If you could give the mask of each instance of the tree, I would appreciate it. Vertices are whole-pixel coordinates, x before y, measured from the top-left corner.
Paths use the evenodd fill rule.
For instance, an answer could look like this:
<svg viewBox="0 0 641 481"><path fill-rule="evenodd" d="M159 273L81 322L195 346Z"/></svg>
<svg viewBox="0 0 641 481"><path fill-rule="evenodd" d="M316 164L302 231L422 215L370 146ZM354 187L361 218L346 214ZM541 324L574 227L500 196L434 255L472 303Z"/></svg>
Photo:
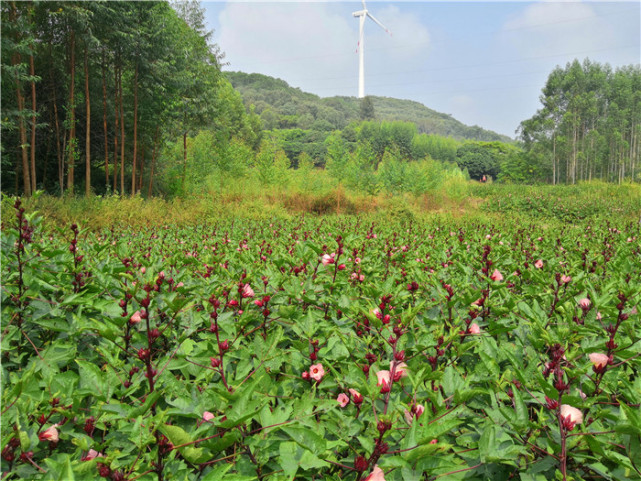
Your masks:
<svg viewBox="0 0 641 481"><path fill-rule="evenodd" d="M552 71L543 89L541 97L542 106L532 118L522 122L518 131L531 160L542 165L535 165L533 171L549 172L549 180L553 183L563 182L572 183L593 178L621 182L627 179L635 180L635 171L639 162L638 133L641 128L641 96L638 88L641 82L641 68L637 66L622 67L613 72L610 67L586 60L582 64L575 60L563 68L558 67Z"/></svg>
<svg viewBox="0 0 641 481"><path fill-rule="evenodd" d="M73 191L84 182L84 193L109 191L117 186L120 192L140 190L147 175L161 163L159 143L180 136L184 146L187 136L202 128L211 128L223 142L236 135L256 147L260 141L260 123L257 115L247 114L237 93L219 82L221 53L204 27L204 16L198 2L188 2L185 21L167 2L53 2L2 2L2 97L3 164L2 191L29 195L37 185L51 192ZM84 176L75 175L83 160ZM151 162L145 163L145 152L151 153Z"/></svg>
<svg viewBox="0 0 641 481"><path fill-rule="evenodd" d="M366 96L361 99L360 106L360 120L371 120L375 119L375 111L373 102L371 96Z"/></svg>

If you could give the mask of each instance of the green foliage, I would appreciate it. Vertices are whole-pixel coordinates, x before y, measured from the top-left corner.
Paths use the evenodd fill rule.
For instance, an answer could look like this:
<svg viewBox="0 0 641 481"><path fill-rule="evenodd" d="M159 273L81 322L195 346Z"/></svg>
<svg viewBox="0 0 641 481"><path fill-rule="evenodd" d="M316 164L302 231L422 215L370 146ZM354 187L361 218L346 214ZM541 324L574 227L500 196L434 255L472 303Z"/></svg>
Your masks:
<svg viewBox="0 0 641 481"><path fill-rule="evenodd" d="M370 96L364 96L360 101L360 109L359 114L360 120L365 121L372 120L376 118L375 110L373 102Z"/></svg>
<svg viewBox="0 0 641 481"><path fill-rule="evenodd" d="M487 199L482 207L485 211L508 215L518 214L542 220L554 219L570 223L596 219L626 221L638 221L641 210L641 189L636 185L626 184L619 186L596 181L569 186L522 186L478 185L473 187L472 194Z"/></svg>
<svg viewBox="0 0 641 481"><path fill-rule="evenodd" d="M277 185L281 187L286 187L289 183L289 173L290 161L283 150L277 148L276 144L268 140L264 140L261 145L260 149L256 155L254 166L252 173L262 186Z"/></svg>
<svg viewBox="0 0 641 481"><path fill-rule="evenodd" d="M199 2L128 2L2 2L2 93L3 165L2 192L14 192L23 175L22 154L35 151L36 186L52 193L72 188L65 182L71 165L76 165L70 182L78 184L90 174L92 192L100 193L135 193L139 191L172 194L197 191L210 162L200 143L194 146L197 157L183 163L177 152L184 134L194 138L204 129L213 135L205 142L213 157L220 156L231 138L236 137L255 150L260 144L262 134L259 114L245 110L241 96L219 72L223 55L212 41L212 32L206 29L203 9ZM90 105L90 130L87 143L86 100ZM30 136L34 114L37 133L33 146ZM91 160L86 173L79 167L88 156ZM29 75L30 57L33 57L35 76ZM155 175L161 171L160 186L151 177ZM31 93L31 81L35 83L35 99ZM37 101L33 110L31 100ZM154 156L162 150L163 156Z"/></svg>
<svg viewBox="0 0 641 481"><path fill-rule="evenodd" d="M576 60L552 71L548 78L541 97L542 106L532 118L521 123L520 134L529 155L527 161L536 164L525 172L526 177L537 177L553 183L575 183L581 180L601 179L620 183L627 179L634 181L638 180L641 152L638 148L638 133L641 128L641 68L637 65L624 66L613 71L609 65L592 62L587 59L582 63Z"/></svg>
<svg viewBox="0 0 641 481"><path fill-rule="evenodd" d="M361 110L364 100L354 97L339 97L321 98L313 94L303 92L299 89L290 87L285 81L260 74L248 74L240 72L224 72L234 87L240 91L246 106L254 105L267 128L296 128L322 130L343 130L350 122L370 119L374 117L363 117ZM450 116L432 110L417 102L384 97L368 96L366 102L371 104L377 119L384 121L398 121L414 123L419 131L459 139L509 142L509 138L476 126L470 127L459 122ZM321 128L318 120L331 127ZM372 110L367 106L367 115L371 115ZM314 118L314 123L309 124L309 118Z"/></svg>
<svg viewBox="0 0 641 481"><path fill-rule="evenodd" d="M146 214L133 225L124 218L103 228L95 224L55 229L14 199L3 198L0 258L3 268L2 311L1 468L7 479L53 480L132 479L230 480L283 479L363 479L379 467L390 481L413 479L508 479L637 480L641 416L638 406L641 326L640 289L639 224L591 217L561 220L498 214L489 222L470 217L439 216L426 221L409 204L411 197L397 196L382 215L277 217L264 204L262 218L251 212L203 215L176 199L177 223L157 222L158 201L102 199L122 215ZM618 201L639 192L639 187L597 183L563 188L569 198L583 194L586 205L611 195ZM555 189L474 184L474 191L525 197ZM78 204L80 215L97 202L97 197L78 200L41 199L44 206ZM318 210L346 207L341 196L317 204ZM583 418L571 426L562 416L569 405ZM262 144L261 150L285 158L274 146ZM597 367L593 354L612 359ZM310 161L302 156L300 169L310 169ZM372 152L358 153L371 162ZM191 215L199 222L182 224Z"/></svg>
<svg viewBox="0 0 641 481"><path fill-rule="evenodd" d="M345 143L340 132L334 132L325 140L325 144L327 152L326 168L330 175L342 183L346 178L349 159Z"/></svg>
<svg viewBox="0 0 641 481"><path fill-rule="evenodd" d="M501 171L501 166L508 155L516 155L518 152L514 146L497 142L470 142L462 144L458 149L456 161L460 168L468 171L470 178L480 181L483 176L497 178Z"/></svg>

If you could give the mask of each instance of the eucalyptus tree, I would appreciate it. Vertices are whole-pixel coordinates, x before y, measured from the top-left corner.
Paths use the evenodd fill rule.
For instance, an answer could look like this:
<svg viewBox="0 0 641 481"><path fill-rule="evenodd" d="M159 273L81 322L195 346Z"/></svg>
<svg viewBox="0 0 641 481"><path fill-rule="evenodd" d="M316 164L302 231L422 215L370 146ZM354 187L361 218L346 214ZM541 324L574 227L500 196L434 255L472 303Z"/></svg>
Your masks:
<svg viewBox="0 0 641 481"><path fill-rule="evenodd" d="M619 68L614 71L607 65L603 65L585 60L582 64L576 60L563 68L558 67L552 71L543 89L541 97L542 106L532 118L522 122L519 131L529 157L538 159L551 174L551 183L563 181L569 183L596 178L620 183L626 180L638 181L639 147L639 131L641 127L641 71L638 65Z"/></svg>

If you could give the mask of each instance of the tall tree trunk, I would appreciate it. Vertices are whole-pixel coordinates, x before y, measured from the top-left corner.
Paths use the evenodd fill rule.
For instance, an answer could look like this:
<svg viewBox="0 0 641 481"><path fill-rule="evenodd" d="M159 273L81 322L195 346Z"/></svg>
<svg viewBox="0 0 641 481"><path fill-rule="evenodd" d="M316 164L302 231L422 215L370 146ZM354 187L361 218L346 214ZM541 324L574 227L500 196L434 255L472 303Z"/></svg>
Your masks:
<svg viewBox="0 0 641 481"><path fill-rule="evenodd" d="M143 141L141 144L141 150L140 159L139 166L140 164L139 171L138 179L137 192L138 192L142 193L143 179L145 159L145 144Z"/></svg>
<svg viewBox="0 0 641 481"><path fill-rule="evenodd" d="M30 196L32 192L31 185L28 146L25 122L23 117L24 109L24 99L22 93L22 89L17 74L16 77L16 87L19 121L19 133L21 145L23 180L23 188L25 196ZM20 56L18 55L14 65L20 64Z"/></svg>
<svg viewBox="0 0 641 481"><path fill-rule="evenodd" d="M91 146L90 137L91 121L91 107L90 103L89 80L88 55L88 48L85 44L84 60L85 88L86 121L85 158L86 156L85 169L86 169L85 176L85 194L88 198L91 193L91 152L90 154Z"/></svg>
<svg viewBox="0 0 641 481"><path fill-rule="evenodd" d="M152 153L152 160L149 180L148 197L151 197L152 192L153 178L156 158L157 144L158 142L159 128L158 124L157 126L154 138L154 145Z"/></svg>
<svg viewBox="0 0 641 481"><path fill-rule="evenodd" d="M135 195L136 191L136 180L137 158L137 122L138 100L138 63L135 67L134 84L134 103L133 136L133 158L132 162L131 195Z"/></svg>
<svg viewBox="0 0 641 481"><path fill-rule="evenodd" d="M32 186L30 177L29 158L26 129L24 118L24 98L22 94L22 89L19 75L16 69L15 81L16 79L16 89L18 113L19 131L20 142L21 146L23 179L23 190L25 196L30 196L32 191L31 186ZM18 15L15 2L11 2L10 20L16 23ZM21 62L21 58L20 54L16 53L12 55L12 66L17 67ZM16 43L19 43L20 39L16 37Z"/></svg>
<svg viewBox="0 0 641 481"><path fill-rule="evenodd" d="M181 182L182 188L182 193L184 196L185 192L185 182L186 178L187 160L187 135L188 135L187 131L185 131L183 137L183 167L182 184Z"/></svg>
<svg viewBox="0 0 641 481"><path fill-rule="evenodd" d="M109 172L109 163L108 140L107 111L107 97L106 82L105 59L105 54L103 50L103 55L101 67L102 71L103 102L103 124L104 146L104 153L105 175L105 188L107 193L111 192L110 191Z"/></svg>
<svg viewBox="0 0 641 481"><path fill-rule="evenodd" d="M554 132L553 135L553 185L556 185L556 175L557 177L556 170L556 163L557 165L556 158L556 136Z"/></svg>
<svg viewBox="0 0 641 481"><path fill-rule="evenodd" d="M36 173L35 164L36 142L36 88L34 79L35 75L34 59L33 54L33 48L30 57L30 74L32 78L31 83L32 110L30 151L31 155L31 188L32 192L36 192Z"/></svg>
<svg viewBox="0 0 641 481"><path fill-rule="evenodd" d="M120 176L121 195L125 195L124 178L124 170L125 148L125 138L124 119L123 100L122 77L122 69L119 69L118 81L119 93L120 113L121 125L121 143Z"/></svg>
<svg viewBox="0 0 641 481"><path fill-rule="evenodd" d="M55 77L53 71L53 66L51 63L50 74L52 84L54 88L52 89L53 95L53 106L55 130L55 137L57 153L57 158L58 178L60 193L62 194L64 187L64 161L61 148L60 139L60 129L57 103ZM53 58L52 47L53 40L50 41L49 48L49 54L50 58Z"/></svg>
<svg viewBox="0 0 641 481"><path fill-rule="evenodd" d="M70 41L70 116L71 122L69 132L67 170L67 188L73 195L74 187L74 172L75 156L77 149L75 134L75 99L74 95L75 81L75 33L72 29Z"/></svg>
<svg viewBox="0 0 641 481"><path fill-rule="evenodd" d="M118 92L118 69L116 65L114 65L114 112L115 120L114 143L113 179L112 188L115 191L117 188L118 156L119 122L119 115Z"/></svg>

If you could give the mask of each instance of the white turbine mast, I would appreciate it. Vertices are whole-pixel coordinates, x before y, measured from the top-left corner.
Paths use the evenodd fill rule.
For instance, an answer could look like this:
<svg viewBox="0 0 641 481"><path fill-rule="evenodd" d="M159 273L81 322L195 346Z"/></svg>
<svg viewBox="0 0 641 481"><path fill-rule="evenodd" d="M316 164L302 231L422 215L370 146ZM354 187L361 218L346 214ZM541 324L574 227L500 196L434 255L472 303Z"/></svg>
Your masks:
<svg viewBox="0 0 641 481"><path fill-rule="evenodd" d="M362 0L363 9L355 12L353 12L353 16L359 18L359 39L358 43L359 61L359 74L358 97L362 99L365 95L364 86L364 26L366 17L368 17L387 32L391 35L391 33L382 23L369 13L364 0Z"/></svg>

